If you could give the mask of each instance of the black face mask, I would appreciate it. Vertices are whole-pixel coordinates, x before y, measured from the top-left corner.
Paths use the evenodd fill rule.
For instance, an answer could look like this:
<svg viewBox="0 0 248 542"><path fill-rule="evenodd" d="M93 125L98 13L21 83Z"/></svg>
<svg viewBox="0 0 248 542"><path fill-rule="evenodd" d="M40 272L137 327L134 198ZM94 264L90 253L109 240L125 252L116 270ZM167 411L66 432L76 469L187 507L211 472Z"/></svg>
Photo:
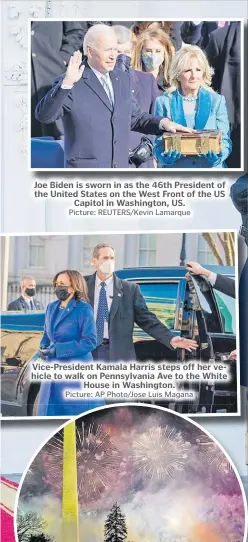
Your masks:
<svg viewBox="0 0 248 542"><path fill-rule="evenodd" d="M35 288L26 288L25 291L26 295L30 297L33 297L34 296L36 291Z"/></svg>
<svg viewBox="0 0 248 542"><path fill-rule="evenodd" d="M64 286L60 285L62 286L57 286L55 289L55 293L57 297L60 301L64 301L67 300L70 295L70 293L68 291L68 286Z"/></svg>
<svg viewBox="0 0 248 542"><path fill-rule="evenodd" d="M114 66L122 71L127 72L130 70L131 59L128 55L124 54L119 54L117 57L116 62L116 66Z"/></svg>

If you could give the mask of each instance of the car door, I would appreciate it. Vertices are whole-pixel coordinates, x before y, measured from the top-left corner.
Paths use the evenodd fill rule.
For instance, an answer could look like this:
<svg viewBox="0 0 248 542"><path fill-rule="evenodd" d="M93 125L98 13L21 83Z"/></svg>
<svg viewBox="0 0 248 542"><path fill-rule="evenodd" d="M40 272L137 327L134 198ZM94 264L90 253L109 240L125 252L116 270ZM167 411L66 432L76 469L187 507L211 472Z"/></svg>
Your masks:
<svg viewBox="0 0 248 542"><path fill-rule="evenodd" d="M29 361L36 354L42 335L42 331L44 323L44 314L38 313L14 313L8 312L2 314L1 321L1 406L3 415L18 415L22 405L23 381L27 365Z"/></svg>
<svg viewBox="0 0 248 542"><path fill-rule="evenodd" d="M174 333L179 280L177 278L168 280L159 278L161 279L147 279L138 282L143 296L150 311L154 313L163 324ZM137 360L142 361L148 360L157 361L157 362L166 359L176 360L176 351L171 349L160 343L148 335L135 324L133 338L135 346L136 356Z"/></svg>
<svg viewBox="0 0 248 542"><path fill-rule="evenodd" d="M187 275L187 302L190 308L190 322L191 336L197 340L199 345L198 351L190 356L191 359L196 358L203 365L221 363L227 367L229 371L230 379L221 381L200 382L199 399L197 408L197 412L207 413L212 412L219 413L236 412L237 408L237 377L236 362L230 360L229 357L231 352L236 349L236 336L232 329L227 332L223 315L220 311L212 286L204 277Z"/></svg>
<svg viewBox="0 0 248 542"><path fill-rule="evenodd" d="M20 406L18 397L21 393L22 389L22 376L25 370L27 364L37 350L38 348L41 337L41 333L30 331L19 332L7 330L2 330L1 345L1 394L2 410L13 408Z"/></svg>

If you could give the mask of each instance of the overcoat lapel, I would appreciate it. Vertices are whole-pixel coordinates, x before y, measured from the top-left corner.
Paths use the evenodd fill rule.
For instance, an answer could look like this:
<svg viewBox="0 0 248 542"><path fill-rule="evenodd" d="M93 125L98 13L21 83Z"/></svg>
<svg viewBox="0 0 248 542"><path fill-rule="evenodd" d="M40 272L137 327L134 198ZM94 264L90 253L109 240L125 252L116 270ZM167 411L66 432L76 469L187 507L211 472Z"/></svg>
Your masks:
<svg viewBox="0 0 248 542"><path fill-rule="evenodd" d="M110 322L113 320L114 316L115 316L120 304L120 302L123 296L123 288L121 280L114 274L113 277L114 282L113 287L113 300L111 305L110 316Z"/></svg>
<svg viewBox="0 0 248 542"><path fill-rule="evenodd" d="M117 106L121 104L121 84L119 76L118 78L118 74L114 69L111 73L110 71L110 78L112 83L114 94L114 110L115 110Z"/></svg>
<svg viewBox="0 0 248 542"><path fill-rule="evenodd" d="M172 121L180 124L184 126L186 126L186 119L184 114L183 105L183 100L181 95L179 92L175 91L170 95L171 113L171 117Z"/></svg>
<svg viewBox="0 0 248 542"><path fill-rule="evenodd" d="M22 296L20 298L20 303L24 311L29 311L30 309L28 304Z"/></svg>
<svg viewBox="0 0 248 542"><path fill-rule="evenodd" d="M112 106L104 89L102 85L94 73L87 64L86 67L83 73L82 78L82 79L86 85L90 87L92 90L99 98L110 111L114 110L113 109Z"/></svg>
<svg viewBox="0 0 248 542"><path fill-rule="evenodd" d="M59 308L59 318L55 319L53 327L54 331L59 324L60 326L61 321L62 321L70 315L71 311L75 308L77 302L74 298L70 300L68 304L65 308L61 310ZM59 301L57 306L56 304L55 310L57 313L58 316L57 308L60 303Z"/></svg>
<svg viewBox="0 0 248 542"><path fill-rule="evenodd" d="M211 111L211 102L212 104L211 95L211 91L206 90L202 88L201 88L198 93L198 102L196 115L195 122L195 129L199 130L203 130L209 118Z"/></svg>
<svg viewBox="0 0 248 542"><path fill-rule="evenodd" d="M94 310L94 299L95 289L96 273L93 273L87 280L88 296L90 305L91 305Z"/></svg>

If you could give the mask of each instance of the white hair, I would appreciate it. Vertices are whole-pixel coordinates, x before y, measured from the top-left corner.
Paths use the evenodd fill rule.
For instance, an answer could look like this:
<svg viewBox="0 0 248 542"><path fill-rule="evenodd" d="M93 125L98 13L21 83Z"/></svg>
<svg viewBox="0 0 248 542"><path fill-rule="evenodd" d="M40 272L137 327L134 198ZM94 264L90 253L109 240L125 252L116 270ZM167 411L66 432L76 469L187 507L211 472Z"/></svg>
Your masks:
<svg viewBox="0 0 248 542"><path fill-rule="evenodd" d="M22 277L22 278L20 282L21 287L23 287L25 281L35 281L35 278L32 276L26 276Z"/></svg>
<svg viewBox="0 0 248 542"><path fill-rule="evenodd" d="M115 25L112 27L116 35L118 44L123 44L128 42L132 43L133 39L132 38L132 34L129 28L126 27L122 25Z"/></svg>
<svg viewBox="0 0 248 542"><path fill-rule="evenodd" d="M87 55L87 49L88 47L92 47L96 45L97 40L101 35L113 33L113 29L111 26L104 24L99 23L94 25L86 32L83 43L83 49L84 55Z"/></svg>

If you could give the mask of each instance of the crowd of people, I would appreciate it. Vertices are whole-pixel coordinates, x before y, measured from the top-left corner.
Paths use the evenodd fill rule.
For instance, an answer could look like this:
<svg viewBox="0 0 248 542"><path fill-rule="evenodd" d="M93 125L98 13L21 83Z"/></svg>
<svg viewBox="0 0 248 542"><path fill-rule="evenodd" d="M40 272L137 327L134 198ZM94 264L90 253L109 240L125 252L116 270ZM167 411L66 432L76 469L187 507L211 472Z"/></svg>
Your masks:
<svg viewBox="0 0 248 542"><path fill-rule="evenodd" d="M55 22L33 21L31 31L32 55L31 59L32 89L32 137L52 136L56 139L64 139L65 167L87 168L154 167L207 168L240 167L240 59L241 53L240 22L218 21L159 22L151 21L130 23L120 22ZM194 130L219 130L222 135L221 152L210 151L200 155L184 156L176 149L164 152L163 131L194 133Z"/></svg>

